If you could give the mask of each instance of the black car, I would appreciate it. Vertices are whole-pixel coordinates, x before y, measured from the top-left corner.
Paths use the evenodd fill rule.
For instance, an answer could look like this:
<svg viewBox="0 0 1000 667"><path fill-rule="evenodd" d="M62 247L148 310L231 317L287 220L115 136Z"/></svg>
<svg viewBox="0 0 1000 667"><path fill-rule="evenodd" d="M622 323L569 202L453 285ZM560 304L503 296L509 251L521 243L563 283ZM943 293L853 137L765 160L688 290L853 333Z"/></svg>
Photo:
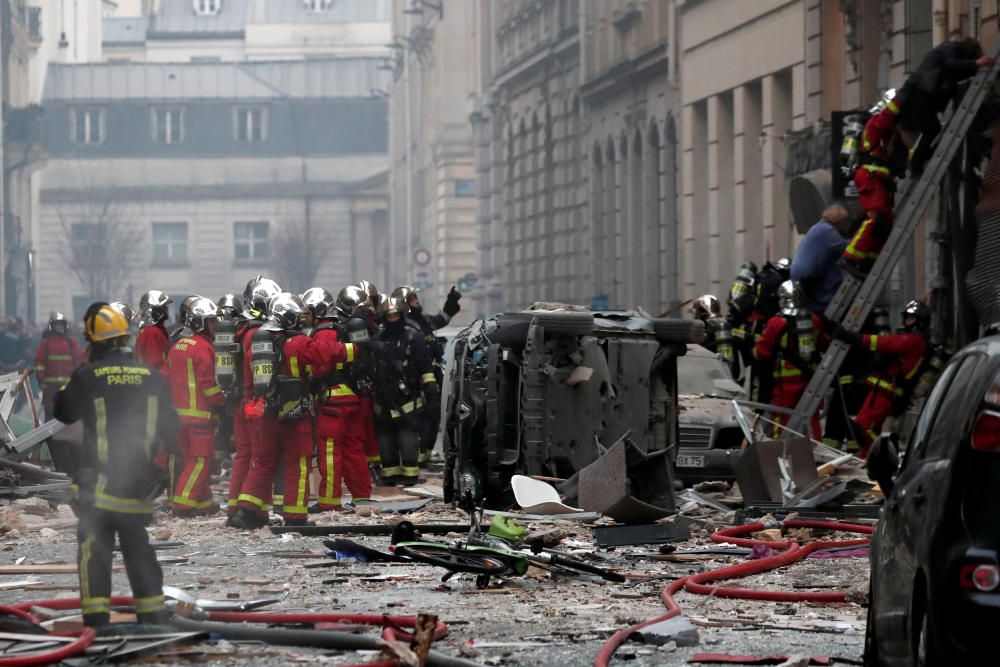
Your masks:
<svg viewBox="0 0 1000 667"><path fill-rule="evenodd" d="M991 634L1000 627L1000 336L977 341L960 351L947 366L924 405L899 470L893 442L885 437L876 444L869 458L869 471L885 490L886 499L871 546L871 586L865 656L865 665L910 666L939 665L1000 665L1000 644Z"/></svg>

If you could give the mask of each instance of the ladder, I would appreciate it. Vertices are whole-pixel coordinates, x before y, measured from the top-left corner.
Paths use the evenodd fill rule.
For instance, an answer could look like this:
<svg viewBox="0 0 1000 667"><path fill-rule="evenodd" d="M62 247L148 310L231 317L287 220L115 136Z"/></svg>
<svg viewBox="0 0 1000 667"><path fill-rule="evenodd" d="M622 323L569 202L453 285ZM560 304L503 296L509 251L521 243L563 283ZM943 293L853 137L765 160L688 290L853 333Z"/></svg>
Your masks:
<svg viewBox="0 0 1000 667"><path fill-rule="evenodd" d="M999 61L989 70L982 70L977 73L938 137L938 144L919 179L910 179L897 201L895 220L891 232L883 249L870 272L863 282L847 274L825 314L829 320L840 322L844 328L856 332L860 330L914 233L927 207L932 200L958 150L964 141L971 125L988 94L992 83L1000 72L1000 39L991 53ZM789 420L788 427L801 431L816 412L827 390L837 374L851 346L835 339L824 355Z"/></svg>

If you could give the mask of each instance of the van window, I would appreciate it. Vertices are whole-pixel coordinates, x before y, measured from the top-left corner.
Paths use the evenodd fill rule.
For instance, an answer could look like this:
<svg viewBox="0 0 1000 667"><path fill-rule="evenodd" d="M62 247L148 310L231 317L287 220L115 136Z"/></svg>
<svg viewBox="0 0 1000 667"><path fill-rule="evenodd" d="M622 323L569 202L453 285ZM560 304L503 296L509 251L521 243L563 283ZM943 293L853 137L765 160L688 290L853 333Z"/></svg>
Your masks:
<svg viewBox="0 0 1000 667"><path fill-rule="evenodd" d="M985 356L979 354L966 357L961 362L955 375L963 380L951 384L943 399L939 413L931 429L926 452L926 459L951 458L958 443L966 437L971 419L977 408L986 390L985 381L993 379L991 372L986 378L982 372L989 365Z"/></svg>

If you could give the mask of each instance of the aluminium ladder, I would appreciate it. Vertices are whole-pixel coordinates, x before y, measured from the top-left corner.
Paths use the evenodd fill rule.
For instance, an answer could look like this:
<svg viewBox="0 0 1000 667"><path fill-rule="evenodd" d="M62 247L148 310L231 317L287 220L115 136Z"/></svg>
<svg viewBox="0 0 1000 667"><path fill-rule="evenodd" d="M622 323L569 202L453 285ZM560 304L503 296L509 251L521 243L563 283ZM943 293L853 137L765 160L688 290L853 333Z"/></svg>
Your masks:
<svg viewBox="0 0 1000 667"><path fill-rule="evenodd" d="M938 144L919 179L912 179L900 197L892 230L883 249L867 277L863 282L846 273L843 282L825 314L829 320L840 322L846 329L856 332L860 330L889 278L893 269L901 258L921 219L946 174L949 166L956 155L1000 71L1000 39L991 53L998 60L991 69L978 71L938 138ZM838 372L851 346L842 341L833 340L812 377L788 423L789 428L801 431L818 408L828 388Z"/></svg>

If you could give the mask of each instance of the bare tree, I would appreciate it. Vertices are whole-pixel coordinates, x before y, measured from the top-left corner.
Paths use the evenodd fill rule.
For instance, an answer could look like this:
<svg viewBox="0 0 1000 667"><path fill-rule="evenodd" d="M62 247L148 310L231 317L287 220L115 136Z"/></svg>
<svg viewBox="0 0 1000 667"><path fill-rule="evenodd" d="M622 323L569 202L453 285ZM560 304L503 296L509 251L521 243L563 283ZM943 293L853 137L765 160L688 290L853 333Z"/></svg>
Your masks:
<svg viewBox="0 0 1000 667"><path fill-rule="evenodd" d="M61 257L66 267L83 284L90 298L111 300L121 298L122 291L142 259L143 230L125 217L120 204L109 191L96 188L85 188L79 200L59 204L56 209L64 241L59 245Z"/></svg>
<svg viewBox="0 0 1000 667"><path fill-rule="evenodd" d="M323 226L315 223L309 224L302 219L286 223L277 231L272 243L272 256L278 280L282 287L296 293L300 293L313 286L322 263L332 248L330 232Z"/></svg>

